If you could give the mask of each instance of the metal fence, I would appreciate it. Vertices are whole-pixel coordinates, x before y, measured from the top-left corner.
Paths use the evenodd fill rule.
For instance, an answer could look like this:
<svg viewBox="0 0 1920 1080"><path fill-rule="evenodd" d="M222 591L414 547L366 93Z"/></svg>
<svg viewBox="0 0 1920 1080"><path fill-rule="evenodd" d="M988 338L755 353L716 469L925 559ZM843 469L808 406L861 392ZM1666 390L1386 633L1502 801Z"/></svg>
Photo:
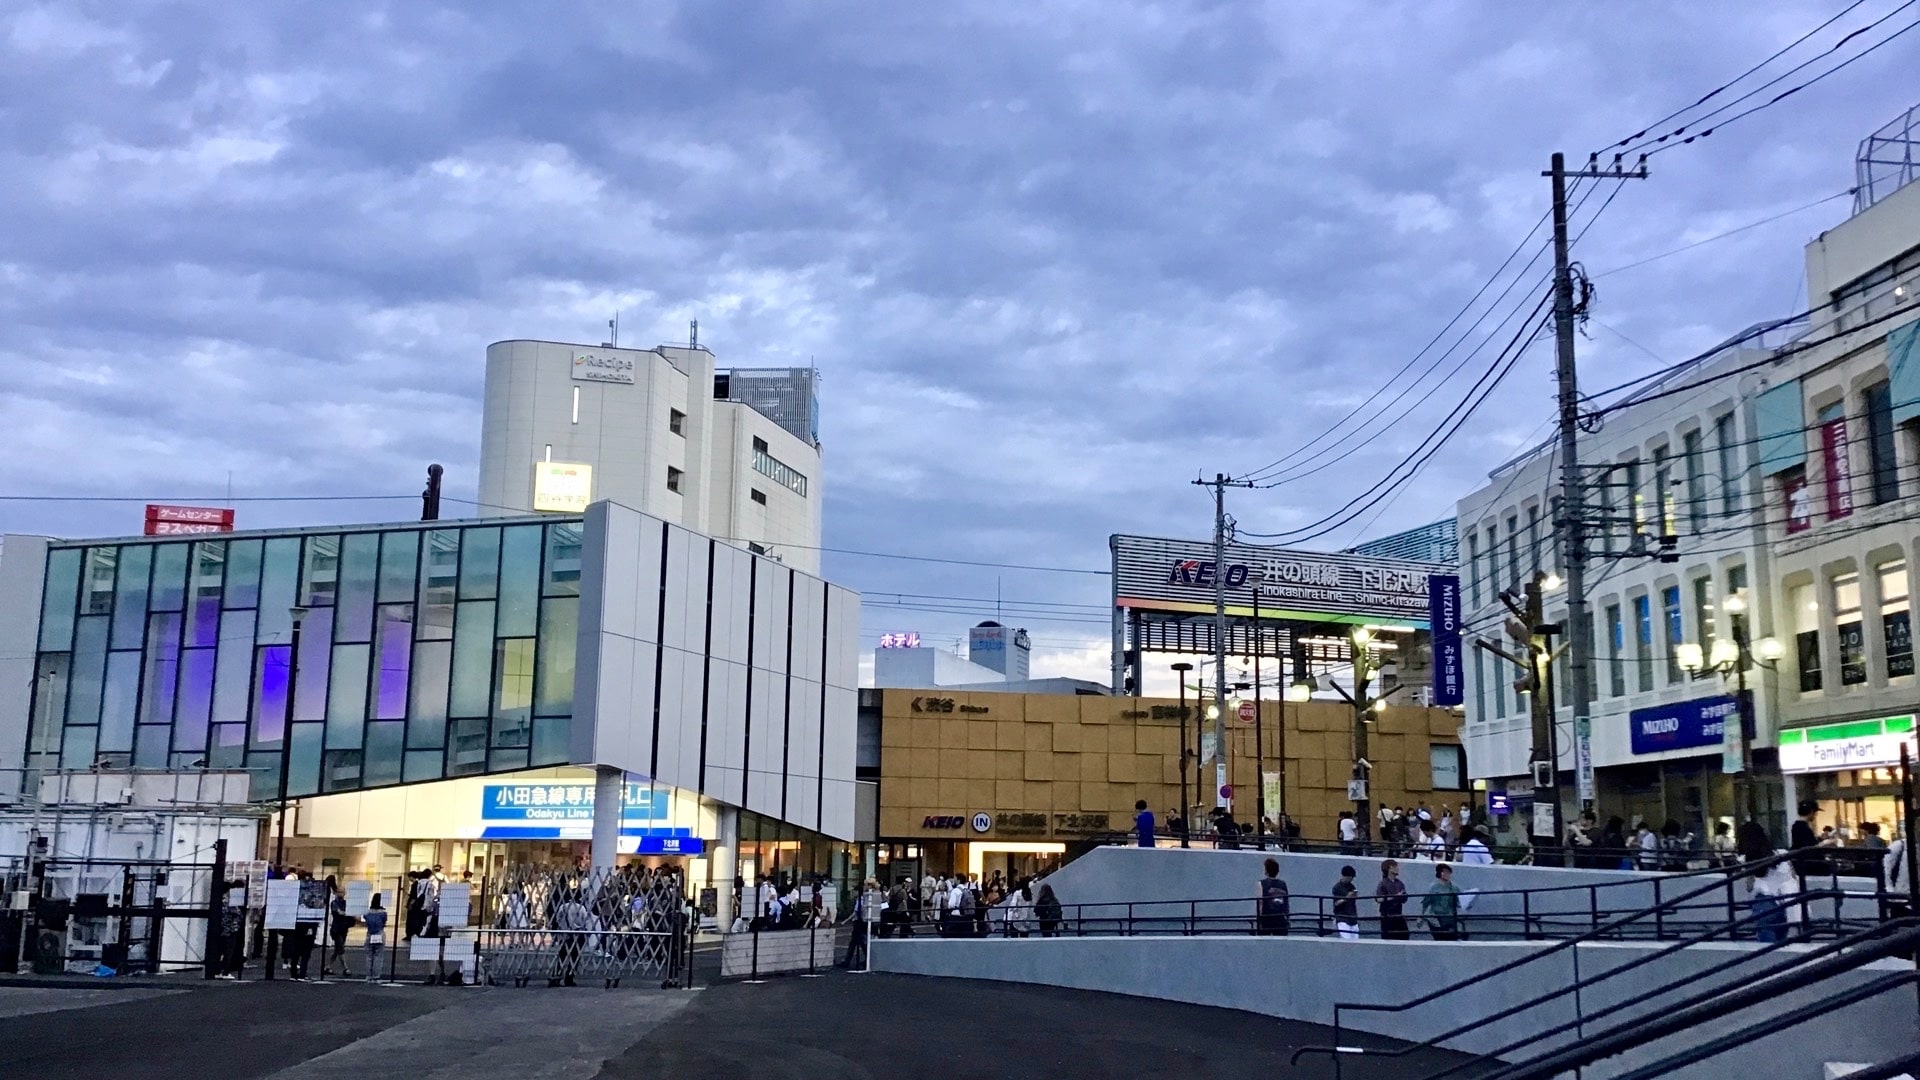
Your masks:
<svg viewBox="0 0 1920 1080"><path fill-rule="evenodd" d="M0 872L6 894L25 893L26 909L0 912L0 970L29 970L43 974L71 972L90 973L103 967L119 974L149 974L209 969L208 962L209 923L219 896L215 884L225 876L225 844L223 840L207 851L205 861L60 858L11 860Z"/></svg>

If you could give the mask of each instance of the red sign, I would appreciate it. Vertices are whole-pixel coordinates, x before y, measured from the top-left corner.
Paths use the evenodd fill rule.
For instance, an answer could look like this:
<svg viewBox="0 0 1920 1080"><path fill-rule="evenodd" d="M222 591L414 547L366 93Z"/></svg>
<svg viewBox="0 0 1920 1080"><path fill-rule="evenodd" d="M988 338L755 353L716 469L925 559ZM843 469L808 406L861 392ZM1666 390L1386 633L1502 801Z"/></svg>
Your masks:
<svg viewBox="0 0 1920 1080"><path fill-rule="evenodd" d="M1783 482L1783 493L1786 513L1785 530L1788 535L1796 534L1810 529L1812 522L1812 499L1804 475L1797 475Z"/></svg>
<svg viewBox="0 0 1920 1080"><path fill-rule="evenodd" d="M162 535L185 535L233 532L234 510L230 508L182 506L158 504L147 504L146 509L144 534L149 536Z"/></svg>
<svg viewBox="0 0 1920 1080"><path fill-rule="evenodd" d="M1239 721L1243 723L1254 723L1256 716L1255 707L1253 701L1241 701L1238 707L1237 713Z"/></svg>
<svg viewBox="0 0 1920 1080"><path fill-rule="evenodd" d="M1841 418L1822 425L1821 432L1824 464L1827 481L1827 512L1830 520L1850 516L1853 509L1849 456L1849 436L1846 418Z"/></svg>

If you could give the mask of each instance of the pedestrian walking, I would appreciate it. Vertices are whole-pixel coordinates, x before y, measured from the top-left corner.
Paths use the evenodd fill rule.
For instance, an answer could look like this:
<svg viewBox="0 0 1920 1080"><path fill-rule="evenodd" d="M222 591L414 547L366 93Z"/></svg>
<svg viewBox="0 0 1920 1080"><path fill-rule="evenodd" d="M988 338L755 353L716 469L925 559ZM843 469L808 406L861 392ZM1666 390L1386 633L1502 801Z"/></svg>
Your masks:
<svg viewBox="0 0 1920 1080"><path fill-rule="evenodd" d="M329 899L327 927L327 933L330 949L323 958L323 976L332 974L337 963L341 977L351 978L345 956L347 938L355 919L347 913L345 891L334 875L329 875L326 882Z"/></svg>
<svg viewBox="0 0 1920 1080"><path fill-rule="evenodd" d="M1259 899L1257 903L1257 934L1263 936L1286 936L1289 932L1290 901L1287 884L1279 876L1279 866L1276 859L1268 858L1264 861L1265 876L1259 882Z"/></svg>
<svg viewBox="0 0 1920 1080"><path fill-rule="evenodd" d="M1358 889L1355 882L1356 870L1350 865L1341 867L1340 878L1331 889L1336 933L1343 940L1357 940L1360 935L1357 895Z"/></svg>
<svg viewBox="0 0 1920 1080"><path fill-rule="evenodd" d="M1135 802L1136 815L1134 821L1137 847L1150 848L1155 847L1155 816L1143 798Z"/></svg>
<svg viewBox="0 0 1920 1080"><path fill-rule="evenodd" d="M1063 922L1063 909L1051 885L1043 883L1035 902L1035 913L1042 937L1049 938L1059 936L1060 928Z"/></svg>
<svg viewBox="0 0 1920 1080"><path fill-rule="evenodd" d="M366 982L379 982L379 966L385 947L385 931L388 920L388 913L384 908L381 894L376 892L370 897L368 909L364 918L365 933Z"/></svg>
<svg viewBox="0 0 1920 1080"><path fill-rule="evenodd" d="M1359 832L1358 823L1351 811L1340 811L1338 823L1338 837L1341 854L1357 854Z"/></svg>
<svg viewBox="0 0 1920 1080"><path fill-rule="evenodd" d="M1433 939L1437 941L1455 941L1465 939L1460 926L1460 896L1458 888L1452 882L1453 866L1443 862L1435 867L1436 880L1422 897L1421 910L1431 930Z"/></svg>
<svg viewBox="0 0 1920 1080"><path fill-rule="evenodd" d="M864 884L861 894L855 899L852 916L853 922L851 939L845 961L841 966L850 971L855 970L857 965L864 965L868 957L869 905L879 902L879 885L877 880L870 878Z"/></svg>
<svg viewBox="0 0 1920 1080"><path fill-rule="evenodd" d="M246 904L246 885L243 879L235 879L227 883L224 903L221 912L221 961L219 978L237 980L243 974L245 959L245 930L248 910Z"/></svg>
<svg viewBox="0 0 1920 1080"><path fill-rule="evenodd" d="M1399 863L1391 858L1383 861L1381 868L1382 877L1375 890L1375 898L1380 910L1382 938L1389 940L1407 940L1411 937L1403 909L1407 899L1407 888L1399 876Z"/></svg>

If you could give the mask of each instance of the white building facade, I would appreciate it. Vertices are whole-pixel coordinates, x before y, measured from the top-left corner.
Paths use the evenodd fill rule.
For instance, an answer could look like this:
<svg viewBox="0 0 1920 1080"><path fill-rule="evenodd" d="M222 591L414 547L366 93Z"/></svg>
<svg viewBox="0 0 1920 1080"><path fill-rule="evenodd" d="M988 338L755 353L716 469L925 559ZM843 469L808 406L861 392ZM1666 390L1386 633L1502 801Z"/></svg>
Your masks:
<svg viewBox="0 0 1920 1080"><path fill-rule="evenodd" d="M1755 494L1751 407L1741 377L1714 378L1766 357L1762 335L1639 389L1636 403L1607 415L1599 431L1581 436L1589 542L1587 593L1591 630L1589 780L1581 782L1582 741L1573 727L1564 657L1555 667L1557 776L1569 814L1584 797L1601 815L1678 822L1699 836L1709 835L1712 823L1737 817L1732 773L1739 769L1734 686L1716 674L1689 671L1680 663L1687 644L1709 653L1717 639L1756 641L1772 633L1765 589L1765 551L1755 544L1762 510ZM1500 591L1518 592L1535 574L1547 574L1543 606L1547 622L1566 625L1566 590L1551 587L1563 570L1554 529L1562 471L1555 441L1493 471L1487 484L1458 503L1462 588L1468 635L1510 649ZM1504 659L1476 647L1469 661L1465 735L1470 776L1504 796L1522 833L1532 796L1529 763L1536 758L1532 703L1512 685L1521 673ZM1756 726L1751 740L1758 775L1778 777L1772 762L1772 682L1748 667ZM1763 813L1779 814L1777 781L1756 791Z"/></svg>
<svg viewBox="0 0 1920 1080"><path fill-rule="evenodd" d="M479 482L483 514L580 513L591 501L609 500L771 557L809 573L818 573L821 529L821 453L816 434L813 372L803 369L717 371L712 353L703 347L663 345L646 350L527 340L495 342L487 351ZM768 388L778 386L803 401L799 415L777 418L748 402L759 401L769 409L781 399Z"/></svg>

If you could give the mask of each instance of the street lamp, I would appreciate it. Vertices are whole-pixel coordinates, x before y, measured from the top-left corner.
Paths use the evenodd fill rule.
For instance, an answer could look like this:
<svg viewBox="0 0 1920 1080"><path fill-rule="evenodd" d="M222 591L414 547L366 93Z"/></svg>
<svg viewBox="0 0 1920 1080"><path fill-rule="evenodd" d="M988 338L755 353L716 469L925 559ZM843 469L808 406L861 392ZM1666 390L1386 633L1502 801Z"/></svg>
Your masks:
<svg viewBox="0 0 1920 1080"><path fill-rule="evenodd" d="M291 741L303 622L309 612L308 608L296 605L288 609L291 620L291 637L288 660L289 671L285 697L278 777L278 817L274 859L274 865L284 872L290 774ZM266 978L272 981L277 965L279 935L269 933L266 954Z"/></svg>
<svg viewBox="0 0 1920 1080"><path fill-rule="evenodd" d="M1729 636L1716 638L1705 651L1699 643L1685 642L1676 645L1676 659L1681 668L1695 676L1709 670L1735 682L1740 770L1736 778L1739 802L1744 808L1749 821L1758 821L1757 787L1754 776L1750 730L1755 724L1754 710L1746 680L1746 669L1757 660L1772 667L1784 654L1784 645L1777 639L1767 636L1749 644L1739 620L1732 620ZM1722 611L1737 615L1745 610L1745 600L1737 594L1722 602Z"/></svg>
<svg viewBox="0 0 1920 1080"><path fill-rule="evenodd" d="M1180 752L1179 759L1181 796L1179 840L1181 848L1188 848L1190 828L1186 821L1189 810L1187 775L1192 754L1185 740L1186 731L1185 726L1187 713L1186 700L1186 674L1194 668L1190 662L1178 662L1171 665L1179 685L1179 709L1176 722Z"/></svg>

